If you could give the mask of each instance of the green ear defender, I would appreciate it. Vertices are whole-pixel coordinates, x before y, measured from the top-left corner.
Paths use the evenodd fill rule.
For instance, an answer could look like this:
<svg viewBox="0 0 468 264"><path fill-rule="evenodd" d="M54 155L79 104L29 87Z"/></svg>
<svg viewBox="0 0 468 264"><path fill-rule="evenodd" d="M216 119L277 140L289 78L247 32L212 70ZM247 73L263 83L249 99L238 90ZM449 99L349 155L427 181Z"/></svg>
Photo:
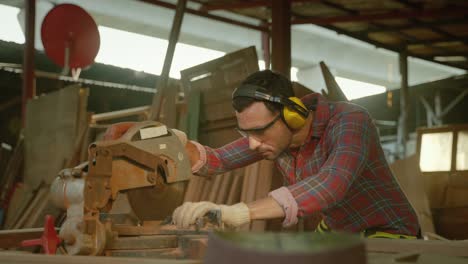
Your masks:
<svg viewBox="0 0 468 264"><path fill-rule="evenodd" d="M283 96L276 96L270 95L266 89L260 86L248 84L244 84L237 88L233 93L232 98L241 97L248 97L264 101L268 101L281 104L283 108L281 112L282 118L285 123L289 128L293 130L297 130L303 127L308 116L309 112L306 107L298 97L291 97L287 98Z"/></svg>

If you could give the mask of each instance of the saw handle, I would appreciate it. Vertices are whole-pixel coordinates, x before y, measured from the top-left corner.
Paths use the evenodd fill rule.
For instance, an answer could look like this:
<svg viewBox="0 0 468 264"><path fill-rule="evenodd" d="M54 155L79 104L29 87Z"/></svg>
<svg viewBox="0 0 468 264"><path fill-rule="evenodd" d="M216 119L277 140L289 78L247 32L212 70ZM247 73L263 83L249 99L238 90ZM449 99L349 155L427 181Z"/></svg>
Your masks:
<svg viewBox="0 0 468 264"><path fill-rule="evenodd" d="M25 247L34 246L41 246L43 249L45 254L51 255L55 255L57 248L61 241L56 232L54 224L54 217L47 214L44 226L44 231L41 237L38 239L25 240L21 242L21 246Z"/></svg>

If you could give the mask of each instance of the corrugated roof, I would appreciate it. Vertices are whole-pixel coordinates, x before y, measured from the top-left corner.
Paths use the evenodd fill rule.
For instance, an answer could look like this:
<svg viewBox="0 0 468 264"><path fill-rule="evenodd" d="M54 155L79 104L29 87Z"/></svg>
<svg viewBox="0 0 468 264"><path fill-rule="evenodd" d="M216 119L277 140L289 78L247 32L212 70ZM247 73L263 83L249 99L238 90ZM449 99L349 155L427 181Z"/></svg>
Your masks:
<svg viewBox="0 0 468 264"><path fill-rule="evenodd" d="M463 69L468 70L468 1L420 0L290 0L292 4L291 11L291 24L315 24L375 45L398 52L406 50L409 56L416 57ZM202 4L201 10L209 12L215 10L225 10L253 18L268 23L271 19L270 0L197 0L193 1Z"/></svg>

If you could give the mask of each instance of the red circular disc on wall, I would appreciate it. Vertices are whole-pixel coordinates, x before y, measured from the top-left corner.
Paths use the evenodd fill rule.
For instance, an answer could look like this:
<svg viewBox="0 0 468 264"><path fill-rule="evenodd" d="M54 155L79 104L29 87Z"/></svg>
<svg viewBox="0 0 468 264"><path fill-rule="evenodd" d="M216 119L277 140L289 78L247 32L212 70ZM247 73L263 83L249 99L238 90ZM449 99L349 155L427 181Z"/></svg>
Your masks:
<svg viewBox="0 0 468 264"><path fill-rule="evenodd" d="M41 36L46 55L53 61L60 66L65 67L65 57L67 46L69 50L69 68L84 68L92 64L99 50L100 44L100 38L98 29L96 24L92 17L82 8L76 5L70 4L60 4L50 10L44 19L41 28Z"/></svg>

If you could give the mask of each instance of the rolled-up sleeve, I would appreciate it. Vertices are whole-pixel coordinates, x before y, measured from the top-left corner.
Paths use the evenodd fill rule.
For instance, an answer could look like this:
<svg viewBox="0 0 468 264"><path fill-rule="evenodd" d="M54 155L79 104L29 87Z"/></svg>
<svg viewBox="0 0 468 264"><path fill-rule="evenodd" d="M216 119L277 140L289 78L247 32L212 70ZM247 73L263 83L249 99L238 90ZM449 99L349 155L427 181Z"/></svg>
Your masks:
<svg viewBox="0 0 468 264"><path fill-rule="evenodd" d="M342 200L353 182L361 173L365 166L369 151L370 140L371 134L376 133L375 129L369 116L366 112L356 112L336 117L330 120L329 127L325 133L329 133L327 144L330 148L328 157L323 165L320 169L317 174L309 176L293 185L287 187L295 199L299 208L298 215L306 215L329 208Z"/></svg>
<svg viewBox="0 0 468 264"><path fill-rule="evenodd" d="M208 176L220 174L234 169L246 166L262 159L262 156L256 152L249 149L248 138L241 138L219 148L214 149L207 146L203 146L205 149L205 153L206 161L195 173L196 175L203 176Z"/></svg>

